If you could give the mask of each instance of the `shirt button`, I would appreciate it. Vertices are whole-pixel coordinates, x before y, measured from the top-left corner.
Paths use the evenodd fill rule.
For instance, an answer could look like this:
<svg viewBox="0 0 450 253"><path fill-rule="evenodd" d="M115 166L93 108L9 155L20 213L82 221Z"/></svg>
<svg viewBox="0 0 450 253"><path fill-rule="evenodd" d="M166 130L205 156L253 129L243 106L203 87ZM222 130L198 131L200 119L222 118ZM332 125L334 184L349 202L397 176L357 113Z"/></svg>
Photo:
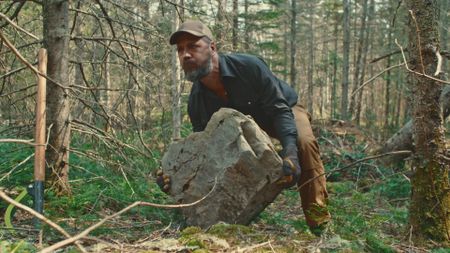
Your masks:
<svg viewBox="0 0 450 253"><path fill-rule="evenodd" d="M248 105L251 105L251 103L252 102L248 101Z"/></svg>

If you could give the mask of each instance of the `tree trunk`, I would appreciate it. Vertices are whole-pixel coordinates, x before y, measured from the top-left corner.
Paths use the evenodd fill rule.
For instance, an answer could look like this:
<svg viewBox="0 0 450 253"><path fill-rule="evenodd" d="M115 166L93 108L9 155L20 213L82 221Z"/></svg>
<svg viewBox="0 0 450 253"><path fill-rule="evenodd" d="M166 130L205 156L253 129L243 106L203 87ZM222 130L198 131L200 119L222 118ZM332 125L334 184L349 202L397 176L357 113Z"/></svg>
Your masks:
<svg viewBox="0 0 450 253"><path fill-rule="evenodd" d="M180 75L178 59L177 55L177 51L175 47L173 47L171 53L171 69L172 77L171 75L172 89L172 122L173 126L172 139L176 140L181 138L181 110L180 89L181 91L180 82ZM179 23L179 19L175 16L172 24L173 31L177 30Z"/></svg>
<svg viewBox="0 0 450 253"><path fill-rule="evenodd" d="M363 0L363 10L361 18L361 25L358 38L357 51L355 63L355 67L353 79L353 85L352 92L353 92L358 89L358 88L360 84L360 73L362 69L362 57L364 45L368 43L368 41L365 41L366 26L366 22L368 14L367 15L368 9L368 0ZM351 115L355 115L356 108L356 102L357 96L352 96L350 101L350 105L349 112Z"/></svg>
<svg viewBox="0 0 450 253"><path fill-rule="evenodd" d="M385 143L383 147L378 150L377 153L385 153L402 150L407 150L414 151L413 137L413 127L412 120L410 120ZM447 85L443 90L440 98L442 111L443 111L443 118L444 120L449 116L450 112L450 85ZM405 154L399 155L391 156L387 158L383 159L383 163L388 164L399 162L408 157L410 155Z"/></svg>
<svg viewBox="0 0 450 253"><path fill-rule="evenodd" d="M68 181L69 175L69 165L70 123L70 103L67 89L62 88L48 79L47 100L47 126L51 126L49 133L49 145L47 149L47 161L50 178L48 182L55 190L59 194L68 195L71 191ZM48 76L53 80L63 85L68 86L69 76L68 77L69 70L68 66L69 56L69 15L68 11L69 5L69 1L52 0L42 1L43 9L44 45L48 52Z"/></svg>
<svg viewBox="0 0 450 253"><path fill-rule="evenodd" d="M296 57L297 53L296 40L296 32L297 28L296 23L297 15L296 4L297 0L291 0L291 28L290 26L291 32L290 30L291 36L291 40L290 47L291 51L290 62L290 82L291 86L295 89L297 89L296 76Z"/></svg>
<svg viewBox="0 0 450 253"><path fill-rule="evenodd" d="M249 14L248 10L249 4L248 0L245 0L244 3L244 13L245 17L244 22L245 31L244 36L244 48L245 50L249 50L250 42L250 34L249 36L250 30Z"/></svg>
<svg viewBox="0 0 450 253"><path fill-rule="evenodd" d="M350 0L344 0L343 3L344 12L343 13L343 67L342 82L341 105L341 118L347 121L348 117L348 99L349 77L349 65L350 43L350 20L349 16L350 10Z"/></svg>
<svg viewBox="0 0 450 253"><path fill-rule="evenodd" d="M375 0L370 0L370 7L368 12L367 17L368 26L366 26L365 38L363 39L365 42L363 45L362 59L361 74L359 78L359 83L358 87L362 85L364 82L366 70L367 62L367 56L369 51L372 52L373 39L371 39L371 24L373 19L375 15ZM361 119L362 103L363 89L357 94L355 113L355 122L359 127Z"/></svg>
<svg viewBox="0 0 450 253"><path fill-rule="evenodd" d="M333 31L334 37L334 51L332 56L333 62L333 79L332 84L331 105L331 114L332 118L336 118L336 111L338 107L337 96L337 79L338 59L337 55L338 45L338 15L336 12L335 17L335 22Z"/></svg>
<svg viewBox="0 0 450 253"><path fill-rule="evenodd" d="M226 24L225 15L227 0L217 0L218 7L217 8L217 13L216 17L217 21L215 26L216 34L216 38L217 48L220 49L222 48L225 42L226 37L225 24Z"/></svg>
<svg viewBox="0 0 450 253"><path fill-rule="evenodd" d="M314 53L315 49L314 34L314 2L309 2L310 7L309 10L309 24L310 32L308 38L309 36L309 46L308 73L308 110L311 115L314 115L313 101L314 99L314 85L313 80L314 76Z"/></svg>
<svg viewBox="0 0 450 253"><path fill-rule="evenodd" d="M410 207L410 220L412 236L418 245L424 245L429 239L446 245L450 245L450 220L448 212L450 205L450 188L448 174L450 167L450 162L445 159L446 152L442 113L439 103L439 99L443 85L423 76L411 73L412 105L412 124L415 147L413 158L412 167L414 174L411 181L412 187L412 197ZM409 44L408 48L410 67L413 71L427 74L432 76L437 66L437 58L433 49L439 50L438 16L437 1L407 0L407 8L411 13L409 24Z"/></svg>
<svg viewBox="0 0 450 253"><path fill-rule="evenodd" d="M232 40L232 47L234 51L237 51L238 49L238 17L239 13L238 8L238 0L233 0L233 21Z"/></svg>
<svg viewBox="0 0 450 253"><path fill-rule="evenodd" d="M440 5L441 15L440 13L441 25L440 33L441 39L441 48L448 50L450 48L447 48L448 44L448 26L450 11L449 6L450 8L449 1L447 0L443 0ZM447 69L448 63L447 65L447 61L444 61L442 65L442 69Z"/></svg>

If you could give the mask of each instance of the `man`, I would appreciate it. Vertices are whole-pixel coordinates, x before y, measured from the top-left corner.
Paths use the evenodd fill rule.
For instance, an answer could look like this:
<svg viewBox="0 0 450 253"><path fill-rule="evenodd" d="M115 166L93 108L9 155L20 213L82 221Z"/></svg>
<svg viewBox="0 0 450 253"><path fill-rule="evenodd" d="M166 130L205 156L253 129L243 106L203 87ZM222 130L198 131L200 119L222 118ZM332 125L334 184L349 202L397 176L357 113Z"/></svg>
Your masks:
<svg viewBox="0 0 450 253"><path fill-rule="evenodd" d="M194 131L203 131L214 112L218 111L222 107L230 107L253 117L257 124L271 136L279 140L283 148L282 152L283 164L282 169L285 176L281 181L288 187L307 183L299 189L303 208L307 223L314 234L319 235L331 217L326 207L327 195L324 176L320 176L324 171L317 142L313 134L307 112L301 105L297 104L297 94L288 84L275 77L263 60L254 56L239 54L219 55L211 31L202 22L190 20L181 24L178 30L171 35L170 40L171 46L176 44L179 60L184 71L186 79L193 82L188 104L188 112ZM168 191L170 186L170 180L159 171L157 181L163 191Z"/></svg>

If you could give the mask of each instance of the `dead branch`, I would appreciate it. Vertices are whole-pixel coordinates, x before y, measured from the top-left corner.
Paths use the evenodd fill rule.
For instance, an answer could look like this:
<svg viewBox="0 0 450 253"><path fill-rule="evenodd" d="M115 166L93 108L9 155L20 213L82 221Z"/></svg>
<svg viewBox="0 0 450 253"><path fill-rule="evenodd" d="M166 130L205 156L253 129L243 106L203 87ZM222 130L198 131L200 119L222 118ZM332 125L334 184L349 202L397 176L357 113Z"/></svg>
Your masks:
<svg viewBox="0 0 450 253"><path fill-rule="evenodd" d="M60 248L77 241L87 236L91 232L102 225L107 221L120 215L128 211L137 206L148 206L160 208L170 208L168 209L177 208L183 208L193 206L199 203L208 197L215 189L217 181L213 187L205 196L198 200L194 202L186 204L168 205L158 204L147 202L138 201L124 208L118 212L114 214L108 216L104 218L99 222L91 226L75 236L59 242L53 245L43 249L40 253L47 253L52 252Z"/></svg>
<svg viewBox="0 0 450 253"><path fill-rule="evenodd" d="M14 22L7 17L6 15L1 12L0 13L0 17L4 19L10 24L17 29L23 32L33 38L37 40L41 40L39 38L30 32L26 31L25 29L19 26Z"/></svg>
<svg viewBox="0 0 450 253"><path fill-rule="evenodd" d="M372 77L368 80L359 86L351 95L351 97L352 97L358 93L362 88L374 80L378 77L382 75L384 73L393 69L401 66L405 64L406 63L402 63L397 65L391 66L385 69L376 75Z"/></svg>
<svg viewBox="0 0 450 253"><path fill-rule="evenodd" d="M400 49L401 49L404 63L407 70L410 72L420 76L428 78L435 81L439 83L448 84L450 84L450 82L439 79L432 76L426 75L428 74L418 72L413 70L409 68L406 58L405 54L404 53L403 48L395 39L395 42Z"/></svg>
<svg viewBox="0 0 450 253"><path fill-rule="evenodd" d="M27 61L20 53L15 47L4 35L0 29L0 38L6 45L20 60L21 61L37 75L39 75L43 77L57 85L65 90L70 88L65 86L58 82L54 80L48 76L42 73Z"/></svg>
<svg viewBox="0 0 450 253"><path fill-rule="evenodd" d="M417 41L419 50L420 61L422 69L422 73L425 74L425 70L423 58L422 49L420 34L420 30L415 16L412 10L409 10L409 12L415 24L416 30Z"/></svg>
<svg viewBox="0 0 450 253"><path fill-rule="evenodd" d="M128 41L115 38L97 37L78 36L71 36L71 40L82 40L99 41L111 41L123 43L128 45L137 49L142 49L142 48L135 44L128 42Z"/></svg>
<svg viewBox="0 0 450 253"><path fill-rule="evenodd" d="M30 213L37 218L50 226L55 229L66 237L69 238L72 236L68 233L61 227L41 214L37 212L29 207L22 204L9 197L6 193L1 190L0 191L0 198L4 199L7 202L21 209ZM74 241L77 247L83 252L87 253L87 252L81 244L76 240Z"/></svg>
<svg viewBox="0 0 450 253"><path fill-rule="evenodd" d="M239 248L239 246L237 250L232 251L232 253L240 253L249 252L254 250L258 248L264 247L269 245L272 249L273 252L273 249L271 245L271 241L267 241L267 242L260 243L255 245L253 245L243 248Z"/></svg>
<svg viewBox="0 0 450 253"><path fill-rule="evenodd" d="M28 140L18 139L0 139L0 143L16 143L25 144L33 146L34 146L38 145L33 142L33 139Z"/></svg>
<svg viewBox="0 0 450 253"><path fill-rule="evenodd" d="M377 159L385 156L394 155L407 154L411 154L412 152L408 150L403 150L399 151L395 151L381 154L367 157L363 158L341 168L337 168L332 170L331 171L322 173L308 180L304 183L297 187L297 191L303 187L314 180L318 178L335 172L344 170L352 167L362 162L369 160Z"/></svg>
<svg viewBox="0 0 450 253"><path fill-rule="evenodd" d="M16 165L12 168L0 178L0 182L4 180L5 178L9 178L10 175L19 167L25 163L29 160L34 156L34 153L32 154Z"/></svg>

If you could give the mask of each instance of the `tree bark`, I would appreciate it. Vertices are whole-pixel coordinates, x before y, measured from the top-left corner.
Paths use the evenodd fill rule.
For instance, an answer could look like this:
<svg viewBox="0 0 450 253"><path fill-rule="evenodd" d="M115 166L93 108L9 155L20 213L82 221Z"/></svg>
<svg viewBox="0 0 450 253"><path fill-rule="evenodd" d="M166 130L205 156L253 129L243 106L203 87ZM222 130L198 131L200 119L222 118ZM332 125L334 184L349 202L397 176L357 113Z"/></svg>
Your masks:
<svg viewBox="0 0 450 253"><path fill-rule="evenodd" d="M233 21L232 40L232 47L234 51L237 51L238 49L238 24L238 18L239 14L238 7L238 0L233 0Z"/></svg>
<svg viewBox="0 0 450 253"><path fill-rule="evenodd" d="M373 39L371 39L371 24L373 19L375 15L375 1L371 0L369 10L367 16L367 22L370 24L364 29L366 30L365 35L364 41L365 41L363 48L362 56L362 60L361 73L359 77L359 83L358 87L363 85L366 73L367 57L369 51L372 52L371 48L373 44ZM362 97L364 93L362 88L361 91L357 95L356 103L355 114L355 121L358 126L360 125L361 114L362 108Z"/></svg>
<svg viewBox="0 0 450 253"><path fill-rule="evenodd" d="M180 92L181 88L180 83L180 75L178 59L177 55L177 51L174 46L171 51L171 75L172 73L171 79L172 85L172 122L173 126L172 139L176 140L181 138L181 107ZM175 17L172 24L173 32L177 29L179 24L179 20L175 12Z"/></svg>
<svg viewBox="0 0 450 253"><path fill-rule="evenodd" d="M350 0L344 0L343 3L344 12L343 13L343 64L342 84L341 103L341 118L347 121L348 117L348 99L349 77L349 65L350 43L350 19L349 15L350 11Z"/></svg>
<svg viewBox="0 0 450 253"><path fill-rule="evenodd" d="M415 147L412 163L412 169L414 173L411 180L412 190L410 209L410 222L413 241L420 245L425 245L426 241L431 240L441 243L446 246L450 245L450 219L448 211L450 207L450 188L448 174L450 167L450 162L445 159L446 151L442 112L439 103L439 99L443 85L424 76L411 73L412 113L413 120L412 124ZM438 16L437 1L407 0L407 6L410 11L409 32L409 44L408 48L410 67L413 71L433 75L437 66L437 58L434 51L439 49Z"/></svg>
<svg viewBox="0 0 450 253"><path fill-rule="evenodd" d="M368 14L368 0L363 0L363 10L361 18L361 25L358 37L357 52L356 57L354 74L353 79L353 85L352 92L353 92L359 87L360 83L360 71L361 73L363 63L362 60L363 49L365 44L369 41L365 41L366 25L367 18ZM356 102L357 96L352 96L350 102L350 104L349 113L355 115L356 108Z"/></svg>
<svg viewBox="0 0 450 253"><path fill-rule="evenodd" d="M297 72L296 71L296 57L297 53L296 40L296 34L297 28L296 23L297 15L296 4L297 0L291 0L291 24L290 28L291 38L290 48L291 53L290 60L290 82L291 86L295 89L297 88L296 77Z"/></svg>
<svg viewBox="0 0 450 253"><path fill-rule="evenodd" d="M314 53L315 49L314 34L314 2L309 2L309 25L310 27L309 42L308 73L308 110L311 115L314 115L313 101L314 99L314 65L315 57Z"/></svg>
<svg viewBox="0 0 450 253"><path fill-rule="evenodd" d="M407 150L414 151L413 136L413 127L412 120L410 120L385 143L383 147L378 150L377 153L386 153L394 151L403 150ZM449 116L450 112L450 85L447 85L443 90L440 97L442 112L443 110L443 118L444 120ZM383 163L388 164L399 162L403 160L409 156L404 154L402 155L398 155L390 156L389 158L383 159Z"/></svg>
<svg viewBox="0 0 450 253"><path fill-rule="evenodd" d="M65 195L70 194L71 190L68 182L69 174L69 165L70 123L70 103L67 89L62 88L50 80L48 80L47 99L47 126L52 126L49 132L49 145L47 151L48 175L50 175L49 182L51 186L53 186L57 193ZM53 80L63 85L68 86L69 76L68 59L69 61L69 15L68 11L69 5L69 1L53 0L43 1L44 46L48 52L48 76Z"/></svg>

